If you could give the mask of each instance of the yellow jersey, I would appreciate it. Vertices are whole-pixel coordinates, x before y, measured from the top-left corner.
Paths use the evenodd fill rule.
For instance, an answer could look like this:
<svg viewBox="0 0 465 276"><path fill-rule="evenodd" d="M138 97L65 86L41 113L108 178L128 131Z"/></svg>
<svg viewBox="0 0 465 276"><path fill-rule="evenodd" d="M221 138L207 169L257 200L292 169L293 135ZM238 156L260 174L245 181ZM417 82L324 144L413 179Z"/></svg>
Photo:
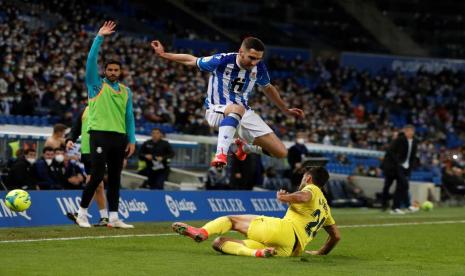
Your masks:
<svg viewBox="0 0 465 276"><path fill-rule="evenodd" d="M315 237L318 230L323 226L327 226L335 224L335 222L331 214L329 205L320 188L313 184L309 184L300 191L309 191L312 195L310 202L300 203L291 203L283 219L291 222L299 242L300 248L297 252L302 252L308 243Z"/></svg>

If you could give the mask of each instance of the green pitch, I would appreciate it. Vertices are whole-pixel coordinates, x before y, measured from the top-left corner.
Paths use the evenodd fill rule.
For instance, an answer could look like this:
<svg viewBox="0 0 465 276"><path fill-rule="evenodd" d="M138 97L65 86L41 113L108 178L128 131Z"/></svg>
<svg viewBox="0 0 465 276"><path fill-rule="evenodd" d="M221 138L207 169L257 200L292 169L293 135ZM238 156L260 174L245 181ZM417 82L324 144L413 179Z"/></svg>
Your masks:
<svg viewBox="0 0 465 276"><path fill-rule="evenodd" d="M209 241L198 244L185 237L172 235L169 223L144 223L136 224L137 229L123 230L95 228L84 230L71 225L67 226L9 229L0 229L0 252L2 261L0 265L0 275L198 275L394 275L463 275L465 271L465 208L438 208L430 212L422 212L400 216L389 215L378 210L348 209L334 209L333 214L337 222L341 227L342 241L329 256L313 256L261 259L223 255L212 250ZM327 236L322 229L316 239L306 249L318 249ZM193 225L200 226L203 222L192 222ZM231 236L239 236L233 232Z"/></svg>

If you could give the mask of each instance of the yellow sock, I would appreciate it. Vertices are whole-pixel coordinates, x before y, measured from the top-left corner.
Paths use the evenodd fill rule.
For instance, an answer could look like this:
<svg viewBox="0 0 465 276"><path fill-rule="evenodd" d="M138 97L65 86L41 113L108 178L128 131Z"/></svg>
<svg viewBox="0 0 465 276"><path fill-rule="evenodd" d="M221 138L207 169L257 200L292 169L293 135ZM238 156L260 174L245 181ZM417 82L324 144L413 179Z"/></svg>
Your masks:
<svg viewBox="0 0 465 276"><path fill-rule="evenodd" d="M222 234L227 232L232 228L232 224L229 218L225 216L223 216L209 222L202 227L204 229L207 231L209 236L213 234Z"/></svg>
<svg viewBox="0 0 465 276"><path fill-rule="evenodd" d="M256 250L255 249L251 249L244 245L243 244L231 241L225 241L222 246L221 249L222 252L228 254L232 255L247 256L251 256L255 257Z"/></svg>

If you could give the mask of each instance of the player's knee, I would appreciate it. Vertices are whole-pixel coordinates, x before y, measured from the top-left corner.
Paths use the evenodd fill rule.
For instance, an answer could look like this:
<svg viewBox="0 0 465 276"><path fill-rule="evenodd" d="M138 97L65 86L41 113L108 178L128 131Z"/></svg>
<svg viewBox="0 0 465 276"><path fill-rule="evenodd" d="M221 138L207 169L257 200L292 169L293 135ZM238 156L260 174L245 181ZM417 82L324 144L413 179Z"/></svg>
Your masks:
<svg viewBox="0 0 465 276"><path fill-rule="evenodd" d="M235 113L241 115L242 117L245 112L246 111L244 107L239 105L233 104L229 106L228 107L226 111L228 114L231 113Z"/></svg>
<svg viewBox="0 0 465 276"><path fill-rule="evenodd" d="M223 243L227 240L223 237L218 237L213 241L212 246L212 248L217 251L219 252L223 252L221 250Z"/></svg>

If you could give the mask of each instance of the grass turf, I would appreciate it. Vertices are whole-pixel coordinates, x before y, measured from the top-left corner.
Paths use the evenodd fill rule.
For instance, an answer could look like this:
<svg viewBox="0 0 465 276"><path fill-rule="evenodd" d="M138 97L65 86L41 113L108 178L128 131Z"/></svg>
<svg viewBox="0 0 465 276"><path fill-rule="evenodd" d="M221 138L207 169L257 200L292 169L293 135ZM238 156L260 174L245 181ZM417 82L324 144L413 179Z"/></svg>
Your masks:
<svg viewBox="0 0 465 276"><path fill-rule="evenodd" d="M146 236L135 237L130 235L153 235L171 232L169 223L144 223L136 224L136 229L126 230L100 228L80 229L72 225L51 227L21 228L0 229L0 251L2 262L0 266L0 275L252 275L307 275L313 273L337 275L463 275L465 271L465 222L465 208L439 208L429 212L422 212L400 216L388 215L377 210L357 209L334 209L333 214L337 222L341 227L342 240L330 255L263 259L223 255L212 250L208 241L198 244L187 238L174 235ZM73 240L58 240L27 242L1 242L6 241L32 239L99 236L119 236L129 235L123 238L88 238ZM306 249L318 249L327 237L323 229ZM446 221L462 221L462 223L441 223ZM203 222L192 222L193 225L201 226ZM435 223L433 224L410 224L412 223ZM236 232L230 236L240 237Z"/></svg>

